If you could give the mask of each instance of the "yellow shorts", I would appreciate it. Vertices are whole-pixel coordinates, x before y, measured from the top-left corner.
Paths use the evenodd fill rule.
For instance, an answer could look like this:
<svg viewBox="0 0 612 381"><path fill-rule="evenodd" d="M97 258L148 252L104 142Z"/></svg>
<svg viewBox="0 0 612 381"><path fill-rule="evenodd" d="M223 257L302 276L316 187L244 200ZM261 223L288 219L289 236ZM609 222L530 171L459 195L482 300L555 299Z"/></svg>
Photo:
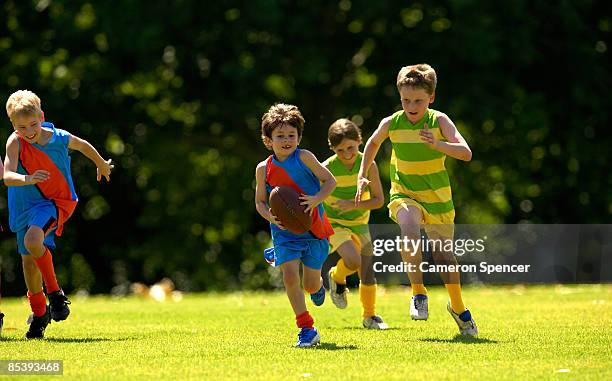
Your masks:
<svg viewBox="0 0 612 381"><path fill-rule="evenodd" d="M389 212L389 216L394 222L399 223L397 219L397 215L400 210L405 209L409 206L417 207L422 212L422 219L420 222L429 236L431 234L440 237L452 238L454 234L454 224L455 210L441 214L431 214L417 201L409 198L393 199L388 205Z"/></svg>
<svg viewBox="0 0 612 381"><path fill-rule="evenodd" d="M330 243L330 253L336 251L340 246L346 242L351 241L354 243L358 251L361 252L362 249L371 246L371 237L369 232L364 234L360 234L356 233L348 228L335 225L334 227L333 225L334 233L329 239ZM361 255L372 256L372 250L365 250Z"/></svg>

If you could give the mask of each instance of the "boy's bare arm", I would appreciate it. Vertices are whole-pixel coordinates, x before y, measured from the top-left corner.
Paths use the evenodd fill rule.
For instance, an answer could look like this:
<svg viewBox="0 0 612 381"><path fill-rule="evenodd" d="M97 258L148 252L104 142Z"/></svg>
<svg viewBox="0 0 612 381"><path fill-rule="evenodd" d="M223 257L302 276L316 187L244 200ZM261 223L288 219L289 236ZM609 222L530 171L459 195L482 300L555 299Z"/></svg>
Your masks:
<svg viewBox="0 0 612 381"><path fill-rule="evenodd" d="M280 222L276 218L272 213L268 205L268 198L266 189L265 184L265 175L266 163L265 161L258 164L256 171L255 207L259 214L265 219L272 223L278 225L281 229L285 229Z"/></svg>
<svg viewBox="0 0 612 381"><path fill-rule="evenodd" d="M389 129L391 117L385 117L380 123L376 130L366 143L362 160L359 171L357 182L357 192L355 198L355 202L358 206L361 202L362 194L365 188L370 182L367 176L370 167L374 161L380 147L389 135Z"/></svg>
<svg viewBox="0 0 612 381"><path fill-rule="evenodd" d="M3 172L4 184L7 186L22 186L34 184L50 179L50 172L43 170L36 170L33 174L25 175L17 173L18 162L19 158L19 142L17 137L15 134L11 134L7 141L6 148L6 154Z"/></svg>
<svg viewBox="0 0 612 381"><path fill-rule="evenodd" d="M378 169L376 162L373 161L367 174L367 178L369 182L370 199L362 201L358 204L360 209L365 209L370 210L377 209L383 206L384 202L384 196L382 186Z"/></svg>
<svg viewBox="0 0 612 381"><path fill-rule="evenodd" d="M309 212L314 213L316 206L324 200L333 192L336 187L336 179L328 169L322 165L314 155L310 151L304 150L300 150L300 158L304 163L322 183L320 191L315 195L301 195L300 198L303 202L300 205L307 205L305 212Z"/></svg>
<svg viewBox="0 0 612 381"><path fill-rule="evenodd" d="M437 140L430 131L426 128L420 131L423 141L431 147L431 148L457 159L465 161L470 161L472 157L472 152L464 138L463 138L450 118L447 115L443 114L438 117L438 121L440 126L440 131L447 141L445 142Z"/></svg>
<svg viewBox="0 0 612 381"><path fill-rule="evenodd" d="M110 181L110 177L111 171L114 167L111 159L105 160L102 157L94 147L86 140L80 138L74 135L71 135L69 141L68 148L79 151L88 158L96 165L97 169L97 181L100 181L102 177L105 177L107 181Z"/></svg>

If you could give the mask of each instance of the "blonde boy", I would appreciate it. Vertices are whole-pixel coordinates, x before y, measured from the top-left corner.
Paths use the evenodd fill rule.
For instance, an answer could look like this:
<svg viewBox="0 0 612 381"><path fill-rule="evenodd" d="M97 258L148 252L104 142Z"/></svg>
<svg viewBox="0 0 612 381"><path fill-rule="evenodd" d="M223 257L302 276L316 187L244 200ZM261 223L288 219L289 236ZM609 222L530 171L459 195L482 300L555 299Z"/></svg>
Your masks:
<svg viewBox="0 0 612 381"><path fill-rule="evenodd" d="M112 167L111 160L104 160L90 143L71 134L64 130L58 129L51 123L44 122L40 98L29 90L20 90L11 95L6 104L6 111L15 131L7 139L4 172L4 183L8 187L9 215L10 229L17 234L18 251L21 255L30 306L33 313L26 339L43 338L45 330L51 319L58 321L66 320L70 312L69 303L56 278L51 251L55 249L54 236L61 236L64 224L72 214L78 201L71 175L69 149L80 151L96 164L98 182L104 176L108 181ZM43 280L49 300L49 307L43 288Z"/></svg>
<svg viewBox="0 0 612 381"><path fill-rule="evenodd" d="M402 67L397 77L397 87L401 99L402 109L381 121L377 129L367 142L358 177L357 204L361 201L364 189L370 183L366 175L382 143L389 137L392 144L390 168L391 188L390 192L389 215L400 227L402 236L417 241L421 236L420 232L422 225L430 239L453 239L455 209L454 211L449 178L444 163L446 155L464 161L470 161L473 153L447 114L428 108L434 102L437 79L434 69L426 64ZM447 288L450 298L447 309L457 324L461 334L476 336L478 331L470 312L466 309L462 299L459 272L440 273ZM413 320L428 320L428 300L422 274L418 269L422 259L420 247L416 251L406 250L402 252L403 260L413 265L417 270L408 273L413 295L410 308L410 315ZM438 251L433 253L434 259L442 263L456 263L453 253Z"/></svg>

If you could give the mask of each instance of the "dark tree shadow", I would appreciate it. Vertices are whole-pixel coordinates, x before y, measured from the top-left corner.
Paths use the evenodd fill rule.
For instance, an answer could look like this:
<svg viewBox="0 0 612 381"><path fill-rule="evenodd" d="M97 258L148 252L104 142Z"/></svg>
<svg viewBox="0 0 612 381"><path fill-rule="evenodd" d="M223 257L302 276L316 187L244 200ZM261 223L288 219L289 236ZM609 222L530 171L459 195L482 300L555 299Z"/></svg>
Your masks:
<svg viewBox="0 0 612 381"><path fill-rule="evenodd" d="M485 338L465 336L458 334L451 339L431 338L422 338L418 339L419 341L439 343L450 343L471 344L495 344L499 341Z"/></svg>
<svg viewBox="0 0 612 381"><path fill-rule="evenodd" d="M338 346L337 344L333 343L322 343L318 345L314 348L321 350L355 350L359 348L355 345L348 345Z"/></svg>
<svg viewBox="0 0 612 381"><path fill-rule="evenodd" d="M50 337L48 338L42 339L49 342L68 343L81 343L104 342L114 342L123 341L134 340L134 338L116 338L118 339L96 337L94 338L78 338L56 337Z"/></svg>
<svg viewBox="0 0 612 381"><path fill-rule="evenodd" d="M115 339L109 338L99 338L101 337L93 338L77 338L55 337L47 337L42 339L32 339L32 341L56 342L59 343L82 343L105 342L114 342L123 341L134 340L134 338L119 338ZM22 336L17 337L0 337L0 342L16 342L29 341Z"/></svg>
<svg viewBox="0 0 612 381"><path fill-rule="evenodd" d="M368 329L365 328L361 326L347 326L339 328L335 328L333 329L348 330L353 330L367 332L376 332L381 331L379 332L400 330L402 328L394 327L390 327L384 330Z"/></svg>

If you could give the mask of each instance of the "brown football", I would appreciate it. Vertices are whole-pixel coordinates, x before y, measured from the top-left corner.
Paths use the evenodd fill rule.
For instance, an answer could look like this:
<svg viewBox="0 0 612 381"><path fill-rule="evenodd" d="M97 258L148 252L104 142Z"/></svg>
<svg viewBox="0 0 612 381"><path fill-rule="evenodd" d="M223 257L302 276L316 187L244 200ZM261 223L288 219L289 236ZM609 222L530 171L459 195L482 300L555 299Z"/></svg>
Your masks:
<svg viewBox="0 0 612 381"><path fill-rule="evenodd" d="M296 234L301 234L309 231L312 225L312 216L308 213L304 213L305 205L300 205L299 193L289 186L277 186L270 192L269 203L272 212L287 230Z"/></svg>

